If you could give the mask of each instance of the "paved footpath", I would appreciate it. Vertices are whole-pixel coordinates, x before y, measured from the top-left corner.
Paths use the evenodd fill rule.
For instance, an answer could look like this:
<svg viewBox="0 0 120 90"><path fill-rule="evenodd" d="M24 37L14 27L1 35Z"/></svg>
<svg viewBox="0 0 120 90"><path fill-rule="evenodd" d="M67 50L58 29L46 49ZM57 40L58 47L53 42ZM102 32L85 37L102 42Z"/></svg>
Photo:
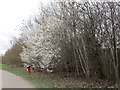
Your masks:
<svg viewBox="0 0 120 90"><path fill-rule="evenodd" d="M2 70L0 70L0 89L3 88L35 88L31 83L27 81L22 78L21 77L9 72Z"/></svg>

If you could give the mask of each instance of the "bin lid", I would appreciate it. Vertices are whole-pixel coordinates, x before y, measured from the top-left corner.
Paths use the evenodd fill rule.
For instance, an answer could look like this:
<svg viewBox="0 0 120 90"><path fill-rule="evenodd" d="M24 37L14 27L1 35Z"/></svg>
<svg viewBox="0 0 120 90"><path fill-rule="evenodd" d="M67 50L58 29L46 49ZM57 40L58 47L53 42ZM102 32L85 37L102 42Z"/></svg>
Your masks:
<svg viewBox="0 0 120 90"><path fill-rule="evenodd" d="M28 65L27 68L30 68L30 65Z"/></svg>

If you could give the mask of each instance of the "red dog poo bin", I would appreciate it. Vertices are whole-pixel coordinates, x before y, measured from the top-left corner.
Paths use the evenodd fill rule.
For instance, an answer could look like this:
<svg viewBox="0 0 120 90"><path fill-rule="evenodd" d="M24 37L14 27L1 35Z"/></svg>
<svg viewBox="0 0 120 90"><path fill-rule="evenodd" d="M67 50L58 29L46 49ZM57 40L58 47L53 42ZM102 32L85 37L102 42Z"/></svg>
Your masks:
<svg viewBox="0 0 120 90"><path fill-rule="evenodd" d="M30 66L27 66L27 72L29 72L30 74L31 70Z"/></svg>

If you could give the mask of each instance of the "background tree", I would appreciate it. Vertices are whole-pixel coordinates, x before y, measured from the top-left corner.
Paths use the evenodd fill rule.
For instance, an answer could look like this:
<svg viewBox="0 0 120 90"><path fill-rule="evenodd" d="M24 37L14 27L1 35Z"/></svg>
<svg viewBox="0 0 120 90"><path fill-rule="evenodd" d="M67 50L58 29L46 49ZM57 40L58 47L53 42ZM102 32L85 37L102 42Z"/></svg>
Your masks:
<svg viewBox="0 0 120 90"><path fill-rule="evenodd" d="M19 43L15 43L12 47L12 48L7 51L6 52L4 56L3 57L2 61L3 63L8 65L11 66L22 66L22 62L20 56L21 51L22 53L22 45Z"/></svg>
<svg viewBox="0 0 120 90"><path fill-rule="evenodd" d="M119 37L120 33L119 22L120 15L119 14L119 2L87 2L83 3L77 2L70 2L66 0L65 1L59 2L55 2L51 3L48 7L41 7L39 15L36 15L36 17L29 21L21 28L23 31L22 37L23 43L23 52L20 54L23 61L32 65L36 66L38 71L45 70L52 68L55 72L66 73L66 75L79 76L84 76L88 79L93 78L102 78L108 79L113 81L114 80L118 81L119 79L119 62L118 53L119 49L116 48L119 44Z"/></svg>

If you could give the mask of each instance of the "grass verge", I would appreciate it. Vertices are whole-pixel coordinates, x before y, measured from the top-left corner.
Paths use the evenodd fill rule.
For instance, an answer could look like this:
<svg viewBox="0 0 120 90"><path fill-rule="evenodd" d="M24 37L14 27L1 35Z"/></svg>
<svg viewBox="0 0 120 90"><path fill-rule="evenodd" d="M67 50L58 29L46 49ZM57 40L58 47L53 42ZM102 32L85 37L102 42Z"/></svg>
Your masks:
<svg viewBox="0 0 120 90"><path fill-rule="evenodd" d="M36 86L36 88L46 88L44 87L49 88L51 88L51 83L48 79L47 81L47 77L46 79L44 78L40 78L40 75L39 77L37 73L32 73L30 74L26 72L25 68L12 68L7 66L3 64L1 64L0 67L0 69L8 71L22 77L27 80L31 82L32 84Z"/></svg>
<svg viewBox="0 0 120 90"><path fill-rule="evenodd" d="M120 85L118 86L112 85L110 82L104 81L101 82L100 80L100 83L96 82L95 81L95 84L93 80L88 82L87 82L83 80L79 80L81 79L75 80L73 78L73 80L70 78L59 78L59 76L57 77L53 75L52 77L51 74L47 74L39 73L32 72L31 74L27 73L25 68L13 68L9 67L4 64L0 64L0 69L8 71L22 77L27 80L31 82L35 87L36 85L36 88L92 88L90 87L95 88L96 88L100 87L98 88L110 87L114 88L115 87L120 87Z"/></svg>
<svg viewBox="0 0 120 90"><path fill-rule="evenodd" d="M0 64L0 69L8 71L22 77L27 80L31 82L35 87L36 85L36 88L72 88L76 87L76 84L73 83L65 80L59 80L51 78L47 75L43 74L37 73L32 72L31 74L27 73L25 68L13 68L9 67L4 64Z"/></svg>

